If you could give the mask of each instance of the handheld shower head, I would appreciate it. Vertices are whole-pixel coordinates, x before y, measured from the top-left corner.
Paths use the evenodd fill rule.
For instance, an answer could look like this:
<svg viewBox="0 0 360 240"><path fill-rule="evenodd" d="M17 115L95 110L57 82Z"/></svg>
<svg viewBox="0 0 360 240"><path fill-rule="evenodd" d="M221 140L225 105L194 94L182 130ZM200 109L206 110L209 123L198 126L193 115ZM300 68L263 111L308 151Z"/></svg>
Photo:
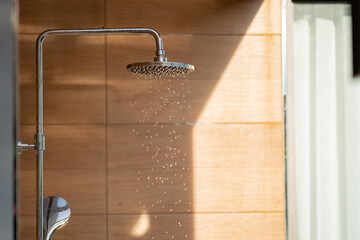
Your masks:
<svg viewBox="0 0 360 240"><path fill-rule="evenodd" d="M175 62L169 62L156 61L152 62L148 62L134 63L127 65L127 69L130 71L135 74L145 75L166 76L179 76L191 73L195 70L195 69L194 65Z"/></svg>
<svg viewBox="0 0 360 240"><path fill-rule="evenodd" d="M68 222L70 218L71 212L69 204L67 203L65 199L59 197L53 196L52 196L43 200L43 209L44 207L43 217L44 221L43 222L43 228L44 240L51 240L53 234L56 230L61 228L65 226Z"/></svg>

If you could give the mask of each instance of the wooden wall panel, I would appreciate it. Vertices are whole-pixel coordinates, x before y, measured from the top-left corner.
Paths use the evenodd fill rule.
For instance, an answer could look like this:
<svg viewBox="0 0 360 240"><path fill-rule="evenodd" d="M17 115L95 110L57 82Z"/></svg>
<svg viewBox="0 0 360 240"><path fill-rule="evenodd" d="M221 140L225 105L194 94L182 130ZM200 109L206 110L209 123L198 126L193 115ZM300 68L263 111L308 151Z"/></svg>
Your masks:
<svg viewBox="0 0 360 240"><path fill-rule="evenodd" d="M282 124L264 125L252 124L244 125L205 125L187 126L159 125L155 126L151 125L111 125L108 129L108 167L112 169L155 169L162 168L161 162L165 162L178 163L172 167L180 169L189 166L197 168L280 168L283 166L282 155L282 137L279 133L282 128ZM180 136L176 140L173 136ZM174 157L168 161L167 157ZM170 143L170 139L175 140Z"/></svg>
<svg viewBox="0 0 360 240"><path fill-rule="evenodd" d="M106 215L86 215L84 216L71 216L71 219L66 226L60 230L56 231L52 238L54 240L64 240L68 239L85 240L97 240L106 239L106 230L107 232L106 223ZM20 224L21 240L32 240L36 239L36 217L20 217Z"/></svg>
<svg viewBox="0 0 360 240"><path fill-rule="evenodd" d="M90 1L86 0L79 0L75 1L69 0L54 1L40 0L19 0L20 27L20 33L36 33L38 34L48 29L54 29L85 28L100 28L104 26L104 0L94 0Z"/></svg>
<svg viewBox="0 0 360 240"><path fill-rule="evenodd" d="M104 77L105 73L104 58L105 41L103 36L51 36L45 40L44 49L44 109L45 113L44 118L45 123L68 124L81 124L104 123L105 119L104 115L105 109L105 81ZM36 35L20 35L20 94L21 124L35 124L36 100ZM87 111L90 107L93 111Z"/></svg>
<svg viewBox="0 0 360 240"><path fill-rule="evenodd" d="M87 125L45 125L44 129L44 133L46 136L46 149L44 152L44 170L59 170L96 169L106 169L106 163L105 134L105 126ZM21 153L21 170L36 170L36 155L34 150L29 150ZM21 128L21 139L26 142L32 142L34 138L34 134L36 130L35 125L23 125Z"/></svg>
<svg viewBox="0 0 360 240"><path fill-rule="evenodd" d="M146 26L156 28L163 36L165 51L169 61L183 62L195 65L196 71L184 79L168 81L137 77L126 71L126 64L153 60L155 44L151 35L126 35L49 37L45 43L45 132L46 136L44 194L64 197L71 204L72 216L69 225L55 234L53 239L133 239L137 238L156 239L247 239L285 240L284 206L283 145L281 70L280 0L190 0L186 2L178 0L130 0L58 1L36 0L32 1L20 0L20 79L22 139L32 143L35 119L35 42L38 34L48 28L86 28ZM31 150L22 154L21 181L21 235L25 240L34 238L35 192L35 153Z"/></svg>
<svg viewBox="0 0 360 240"><path fill-rule="evenodd" d="M140 237L146 239L204 239L221 240L225 239L232 240L285 240L284 232L285 228L284 221L285 218L283 213L266 213L244 214L223 214L177 214L173 215L169 214L161 215L146 214L142 215L113 215L109 216L109 240L124 239L137 239Z"/></svg>
<svg viewBox="0 0 360 240"><path fill-rule="evenodd" d="M236 168L228 169L220 168L208 169L198 168L174 169L170 168L149 170L150 169L132 169L120 170L110 169L108 172L108 209L110 213L138 213L143 211L167 213L176 212L251 212L284 211L283 171L283 168Z"/></svg>
<svg viewBox="0 0 360 240"><path fill-rule="evenodd" d="M164 34L170 33L183 34L251 34L253 33L280 34L280 1L268 0L227 0L223 1L209 0L189 0L185 2L180 0L165 1L159 0L125 0L120 1L114 0L108 0L106 8L107 11L106 20L107 27L121 27L136 26L153 27Z"/></svg>
<svg viewBox="0 0 360 240"><path fill-rule="evenodd" d="M44 198L51 196L60 196L67 200L71 208L72 214L106 214L106 180L105 170L56 170L54 171L44 171ZM35 209L36 199L35 201L36 193L36 175L35 171L22 171L21 174L20 188L21 202L21 216L34 216L36 212Z"/></svg>

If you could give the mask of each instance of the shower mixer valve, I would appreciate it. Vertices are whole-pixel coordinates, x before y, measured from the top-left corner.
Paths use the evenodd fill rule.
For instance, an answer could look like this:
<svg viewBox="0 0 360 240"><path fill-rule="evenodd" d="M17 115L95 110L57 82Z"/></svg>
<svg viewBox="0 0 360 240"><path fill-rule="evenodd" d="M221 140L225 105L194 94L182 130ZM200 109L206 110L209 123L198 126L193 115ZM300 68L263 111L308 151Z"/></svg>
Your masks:
<svg viewBox="0 0 360 240"><path fill-rule="evenodd" d="M42 133L42 135L39 135L35 134L34 139L34 144L30 144L25 142L19 141L17 143L17 150L18 154L21 154L21 151L26 151L31 148L32 148L36 150L42 149L40 150L45 150L45 137Z"/></svg>

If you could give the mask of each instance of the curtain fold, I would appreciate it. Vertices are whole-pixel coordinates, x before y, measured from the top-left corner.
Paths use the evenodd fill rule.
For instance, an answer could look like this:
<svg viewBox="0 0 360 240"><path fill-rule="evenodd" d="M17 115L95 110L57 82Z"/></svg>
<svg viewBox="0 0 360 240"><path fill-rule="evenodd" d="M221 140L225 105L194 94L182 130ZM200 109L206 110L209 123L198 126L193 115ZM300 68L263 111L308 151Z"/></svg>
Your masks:
<svg viewBox="0 0 360 240"><path fill-rule="evenodd" d="M297 240L360 240L360 79L352 79L351 34L351 10L349 5L343 4L295 4L294 11L294 119L296 178Z"/></svg>

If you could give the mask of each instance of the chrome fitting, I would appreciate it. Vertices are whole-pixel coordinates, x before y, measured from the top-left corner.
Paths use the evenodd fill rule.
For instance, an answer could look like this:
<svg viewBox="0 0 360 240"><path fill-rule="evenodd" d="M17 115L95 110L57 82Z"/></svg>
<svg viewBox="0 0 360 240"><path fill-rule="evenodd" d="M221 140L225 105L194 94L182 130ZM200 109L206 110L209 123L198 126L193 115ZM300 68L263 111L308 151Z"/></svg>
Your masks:
<svg viewBox="0 0 360 240"><path fill-rule="evenodd" d="M159 49L155 51L156 57L155 56L154 61L159 62L167 62L167 58L165 56L164 58L165 52L163 49Z"/></svg>
<svg viewBox="0 0 360 240"><path fill-rule="evenodd" d="M42 134L35 134L34 139L35 137L35 148L37 151L41 151L45 150L45 136Z"/></svg>
<svg viewBox="0 0 360 240"><path fill-rule="evenodd" d="M35 144L29 144L24 142L18 141L17 144L17 151L20 155L21 153L21 151L25 151L29 149L30 148L35 148Z"/></svg>
<svg viewBox="0 0 360 240"><path fill-rule="evenodd" d="M162 62L166 63L167 62L167 58L162 56L158 56L154 58L154 61L157 62Z"/></svg>

